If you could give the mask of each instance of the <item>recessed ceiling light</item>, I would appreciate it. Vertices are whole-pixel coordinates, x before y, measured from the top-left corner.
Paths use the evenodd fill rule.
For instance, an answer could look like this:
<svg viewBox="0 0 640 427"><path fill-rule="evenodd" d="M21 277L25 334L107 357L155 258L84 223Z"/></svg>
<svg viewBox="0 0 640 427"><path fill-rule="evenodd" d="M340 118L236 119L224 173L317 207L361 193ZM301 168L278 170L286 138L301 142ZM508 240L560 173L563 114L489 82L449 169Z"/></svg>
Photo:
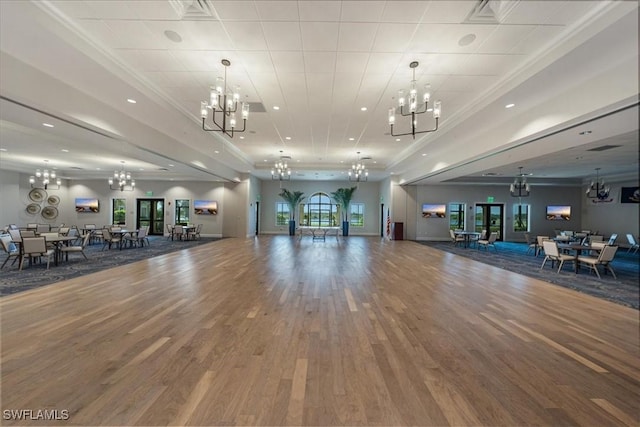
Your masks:
<svg viewBox="0 0 640 427"><path fill-rule="evenodd" d="M300 162L300 160L298 159L295 161Z"/></svg>
<svg viewBox="0 0 640 427"><path fill-rule="evenodd" d="M54 125L47 123L43 123L42 122L43 126L53 128L54 126Z"/></svg>
<svg viewBox="0 0 640 427"><path fill-rule="evenodd" d="M278 106L273 106L274 111L275 110L279 110L281 108Z"/></svg>
<svg viewBox="0 0 640 427"><path fill-rule="evenodd" d="M0 148L0 151L6 152L8 150L5 148Z"/></svg>
<svg viewBox="0 0 640 427"><path fill-rule="evenodd" d="M422 153L423 158L424 156L428 156L427 155L426 153Z"/></svg>
<svg viewBox="0 0 640 427"><path fill-rule="evenodd" d="M143 171L146 169L143 168L139 168L139 171Z"/></svg>
<svg viewBox="0 0 640 427"><path fill-rule="evenodd" d="M245 139L245 137L244 136L240 136L240 139Z"/></svg>
<svg viewBox="0 0 640 427"><path fill-rule="evenodd" d="M291 140L291 137L288 136L284 138L287 140Z"/></svg>
<svg viewBox="0 0 640 427"><path fill-rule="evenodd" d="M168 164L169 167L174 167L174 164Z"/></svg>
<svg viewBox="0 0 640 427"><path fill-rule="evenodd" d="M262 161L266 162L269 160L265 159Z"/></svg>
<svg viewBox="0 0 640 427"><path fill-rule="evenodd" d="M511 108L515 106L515 104L511 103L506 105L505 106L506 110L507 109Z"/></svg>
<svg viewBox="0 0 640 427"><path fill-rule="evenodd" d="M219 151L217 150L214 151L215 154L219 154Z"/></svg>
<svg viewBox="0 0 640 427"><path fill-rule="evenodd" d="M356 139L352 137L348 139L350 140L348 141L353 141Z"/></svg>
<svg viewBox="0 0 640 427"><path fill-rule="evenodd" d="M96 170L100 170L102 169L98 167L97 169L96 167Z"/></svg>
<svg viewBox="0 0 640 427"><path fill-rule="evenodd" d="M136 104L136 100L130 98L126 100L128 101L126 102L128 102L132 104Z"/></svg>
<svg viewBox="0 0 640 427"><path fill-rule="evenodd" d="M581 135L587 135L592 133L592 131L588 130L586 130L579 133Z"/></svg>
<svg viewBox="0 0 640 427"><path fill-rule="evenodd" d="M395 138L397 139L394 141L398 142L402 140L400 138Z"/></svg>
<svg viewBox="0 0 640 427"><path fill-rule="evenodd" d="M367 111L367 107L361 107L361 111Z"/></svg>
<svg viewBox="0 0 640 427"><path fill-rule="evenodd" d="M61 149L62 152L68 153L70 151L67 149Z"/></svg>
<svg viewBox="0 0 640 427"><path fill-rule="evenodd" d="M342 161L341 159L340 163L344 163L343 159Z"/></svg>
<svg viewBox="0 0 640 427"><path fill-rule="evenodd" d="M425 111L430 112L434 111L433 110L433 108L429 108Z"/></svg>

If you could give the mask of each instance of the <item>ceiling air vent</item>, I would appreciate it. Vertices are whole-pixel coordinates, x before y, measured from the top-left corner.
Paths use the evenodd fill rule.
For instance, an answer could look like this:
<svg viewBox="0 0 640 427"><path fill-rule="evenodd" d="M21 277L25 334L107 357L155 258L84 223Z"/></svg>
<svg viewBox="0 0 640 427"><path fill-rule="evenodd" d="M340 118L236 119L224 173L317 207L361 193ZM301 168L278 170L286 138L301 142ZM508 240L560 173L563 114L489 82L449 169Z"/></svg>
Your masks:
<svg viewBox="0 0 640 427"><path fill-rule="evenodd" d="M494 24L503 22L504 18L516 7L520 0L478 0L469 14L463 23L481 24L485 24L489 23Z"/></svg>
<svg viewBox="0 0 640 427"><path fill-rule="evenodd" d="M620 147L620 145L604 145L602 146L601 146L586 150L587 151L595 152L599 152L608 150Z"/></svg>
<svg viewBox="0 0 640 427"><path fill-rule="evenodd" d="M249 102L248 101L250 114L255 113L266 112L266 110L264 106L261 102Z"/></svg>
<svg viewBox="0 0 640 427"><path fill-rule="evenodd" d="M217 19L215 12L210 0L169 0L169 2L181 20L190 20Z"/></svg>

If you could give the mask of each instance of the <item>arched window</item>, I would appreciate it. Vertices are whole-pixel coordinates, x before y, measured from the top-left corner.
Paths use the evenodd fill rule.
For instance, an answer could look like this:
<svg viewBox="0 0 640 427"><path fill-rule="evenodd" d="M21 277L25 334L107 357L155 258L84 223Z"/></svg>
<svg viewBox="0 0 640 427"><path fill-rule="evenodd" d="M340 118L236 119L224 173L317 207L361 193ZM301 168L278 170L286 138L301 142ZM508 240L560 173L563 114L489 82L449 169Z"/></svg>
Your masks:
<svg viewBox="0 0 640 427"><path fill-rule="evenodd" d="M326 193L318 192L312 195L307 199L306 203L301 205L302 215L302 225L314 227L324 227L337 226L338 224L339 212L339 206L332 202L331 198Z"/></svg>

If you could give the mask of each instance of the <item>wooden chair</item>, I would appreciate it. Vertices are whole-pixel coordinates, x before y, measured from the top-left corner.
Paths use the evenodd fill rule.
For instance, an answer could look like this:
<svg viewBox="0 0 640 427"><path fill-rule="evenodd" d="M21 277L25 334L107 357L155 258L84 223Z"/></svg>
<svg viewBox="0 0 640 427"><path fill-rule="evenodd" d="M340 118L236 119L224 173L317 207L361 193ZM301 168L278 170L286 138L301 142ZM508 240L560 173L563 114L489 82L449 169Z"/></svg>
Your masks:
<svg viewBox="0 0 640 427"><path fill-rule="evenodd" d="M542 270L544 267L547 260L551 260L553 265L553 262L558 261L559 265L557 272L558 273L560 272L565 261L572 261L574 264L574 271L575 269L576 256L568 254L562 254L560 253L556 242L551 240L543 240L543 249L545 253L545 257L542 264L540 268Z"/></svg>
<svg viewBox="0 0 640 427"><path fill-rule="evenodd" d="M577 257L578 264L586 264L590 269L594 271L599 279L601 278L597 267L601 265L605 267L605 274L608 269L611 273L615 280L616 276L615 273L610 264L613 260L617 251L618 247L616 246L612 246L606 245L600 252L599 257L587 256L581 256Z"/></svg>
<svg viewBox="0 0 640 427"><path fill-rule="evenodd" d="M22 237L22 255L19 268L21 271L25 260L27 257L32 262L35 258L39 259L42 257L47 257L47 269L49 269L50 261L51 258L54 254L54 249L47 249L45 237Z"/></svg>

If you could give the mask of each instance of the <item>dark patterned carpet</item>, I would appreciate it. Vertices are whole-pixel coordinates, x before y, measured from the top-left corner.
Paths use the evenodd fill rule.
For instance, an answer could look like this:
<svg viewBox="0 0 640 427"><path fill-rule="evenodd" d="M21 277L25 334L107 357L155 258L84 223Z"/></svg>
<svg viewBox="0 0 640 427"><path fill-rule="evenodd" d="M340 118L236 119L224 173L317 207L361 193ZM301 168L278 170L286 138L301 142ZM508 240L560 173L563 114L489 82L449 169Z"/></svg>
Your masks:
<svg viewBox="0 0 640 427"><path fill-rule="evenodd" d="M41 264L36 263L30 266L26 261L22 271L18 269L18 262L12 265L13 260L10 260L0 272L0 297L85 275L105 269L176 251L185 249L219 240L218 238L203 238L193 241L172 241L160 236L149 236L150 244L137 248L124 248L120 250L116 247L102 251L102 243L97 243L87 246L85 250L88 261L79 253L70 253L68 261L62 261L58 266L54 266L52 259L50 269L46 270L46 261ZM0 264L5 261L5 256L0 255Z"/></svg>
<svg viewBox="0 0 640 427"><path fill-rule="evenodd" d="M531 253L527 254L527 247L526 243L496 242L497 252L491 247L488 251L455 246L450 242L435 242L419 241L418 243L469 258L507 270L538 279L637 309L639 309L640 252L633 254L627 253L627 248L619 248L612 263L617 279L613 278L610 274L604 275L602 267L600 267L601 280L587 268L581 268L579 274L575 274L572 264L565 265L560 273L556 273L557 268L551 268L550 261L546 263L544 270L539 270L544 258L543 254L536 257Z"/></svg>

